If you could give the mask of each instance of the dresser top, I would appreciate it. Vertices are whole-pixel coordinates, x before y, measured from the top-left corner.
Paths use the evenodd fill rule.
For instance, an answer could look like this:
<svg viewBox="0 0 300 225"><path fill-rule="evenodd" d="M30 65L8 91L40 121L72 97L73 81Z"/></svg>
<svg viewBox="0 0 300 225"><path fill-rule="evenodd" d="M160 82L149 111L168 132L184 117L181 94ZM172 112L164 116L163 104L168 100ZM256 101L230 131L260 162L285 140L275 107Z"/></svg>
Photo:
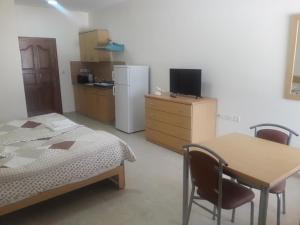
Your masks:
<svg viewBox="0 0 300 225"><path fill-rule="evenodd" d="M145 95L146 98L151 98L159 100L169 101L184 104L198 104L210 102L215 102L218 100L211 98L207 98L203 97L201 98L189 97L180 96L172 97L168 94L164 94L159 96L160 95L149 94L151 95Z"/></svg>

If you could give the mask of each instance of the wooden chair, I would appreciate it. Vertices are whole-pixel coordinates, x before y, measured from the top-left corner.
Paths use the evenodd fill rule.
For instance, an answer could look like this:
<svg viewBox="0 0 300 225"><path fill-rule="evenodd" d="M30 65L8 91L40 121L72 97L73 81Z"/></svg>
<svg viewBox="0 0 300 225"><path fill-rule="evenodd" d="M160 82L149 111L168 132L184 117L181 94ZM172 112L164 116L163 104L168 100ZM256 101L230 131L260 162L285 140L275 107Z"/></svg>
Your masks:
<svg viewBox="0 0 300 225"><path fill-rule="evenodd" d="M256 126L251 126L250 129L254 129L254 133L255 137L261 138L267 140L275 142L282 144L289 145L292 137L293 135L298 136L300 136L296 132L286 127L281 125L268 123L263 123L265 124L254 125ZM284 180L270 189L270 193L275 194L276 194L277 198L277 225L280 225L281 207L281 194L282 196L282 202L283 214L287 213L286 212L286 196L285 198L286 190L286 181Z"/></svg>
<svg viewBox="0 0 300 225"><path fill-rule="evenodd" d="M254 205L253 200L255 196L253 191L231 180L223 178L223 168L228 164L221 157L211 150L201 145L190 144L183 147L187 150L188 163L190 171L192 184L192 188L188 205L185 224L188 224L193 203L204 209L212 214L217 216L217 224L221 225L221 213L222 209L231 210L239 207L247 203L251 203L251 213L250 224L253 225L254 221ZM213 204L217 210L216 212L212 211L199 203L198 200L205 200Z"/></svg>

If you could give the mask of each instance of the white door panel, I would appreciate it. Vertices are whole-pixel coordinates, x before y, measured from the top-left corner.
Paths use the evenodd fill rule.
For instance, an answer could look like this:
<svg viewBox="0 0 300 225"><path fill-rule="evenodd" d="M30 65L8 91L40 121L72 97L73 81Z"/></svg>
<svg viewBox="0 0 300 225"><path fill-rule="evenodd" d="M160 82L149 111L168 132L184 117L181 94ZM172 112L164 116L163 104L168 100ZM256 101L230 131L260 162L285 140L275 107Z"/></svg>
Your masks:
<svg viewBox="0 0 300 225"><path fill-rule="evenodd" d="M130 81L129 70L125 67L114 67L113 76L113 77L115 84L122 84L129 85Z"/></svg>
<svg viewBox="0 0 300 225"><path fill-rule="evenodd" d="M130 96L129 90L129 86L125 85L116 85L115 88L115 102L116 124L116 128L123 131L128 132L129 128L130 121L129 120L129 94Z"/></svg>
<svg viewBox="0 0 300 225"><path fill-rule="evenodd" d="M115 65L113 73L113 79L115 82L115 86L114 90L115 96L116 122L116 128L125 132L130 133L138 131L144 130L145 125L144 106L144 95L148 94L149 88L149 67L145 66L119 66Z"/></svg>

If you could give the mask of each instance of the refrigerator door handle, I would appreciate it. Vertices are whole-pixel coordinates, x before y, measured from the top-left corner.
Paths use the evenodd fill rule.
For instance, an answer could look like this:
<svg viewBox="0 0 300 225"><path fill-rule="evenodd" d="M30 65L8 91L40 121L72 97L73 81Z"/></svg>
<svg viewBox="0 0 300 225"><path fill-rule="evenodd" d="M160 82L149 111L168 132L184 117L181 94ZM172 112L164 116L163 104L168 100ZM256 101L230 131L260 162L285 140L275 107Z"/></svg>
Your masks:
<svg viewBox="0 0 300 225"><path fill-rule="evenodd" d="M113 69L112 74L112 80L115 81L115 73Z"/></svg>
<svg viewBox="0 0 300 225"><path fill-rule="evenodd" d="M115 84L113 87L113 96L115 96Z"/></svg>

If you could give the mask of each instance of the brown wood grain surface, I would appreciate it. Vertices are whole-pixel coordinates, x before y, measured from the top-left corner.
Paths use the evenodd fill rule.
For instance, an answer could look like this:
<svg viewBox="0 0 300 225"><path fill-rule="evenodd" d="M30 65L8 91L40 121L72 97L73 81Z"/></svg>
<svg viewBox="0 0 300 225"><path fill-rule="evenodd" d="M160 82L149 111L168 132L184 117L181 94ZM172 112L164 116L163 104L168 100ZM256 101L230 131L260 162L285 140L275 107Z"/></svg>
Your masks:
<svg viewBox="0 0 300 225"><path fill-rule="evenodd" d="M23 76L26 100L28 116L32 116L54 112L62 113L62 107L60 86L56 45L56 40L51 38L41 38L19 37L19 43L22 65L22 72Z"/></svg>
<svg viewBox="0 0 300 225"><path fill-rule="evenodd" d="M206 142L200 143L214 151L227 161L229 169L248 183L262 187L271 187L283 180L287 178L291 175L300 170L300 150L289 146L242 134L236 133L226 135Z"/></svg>

